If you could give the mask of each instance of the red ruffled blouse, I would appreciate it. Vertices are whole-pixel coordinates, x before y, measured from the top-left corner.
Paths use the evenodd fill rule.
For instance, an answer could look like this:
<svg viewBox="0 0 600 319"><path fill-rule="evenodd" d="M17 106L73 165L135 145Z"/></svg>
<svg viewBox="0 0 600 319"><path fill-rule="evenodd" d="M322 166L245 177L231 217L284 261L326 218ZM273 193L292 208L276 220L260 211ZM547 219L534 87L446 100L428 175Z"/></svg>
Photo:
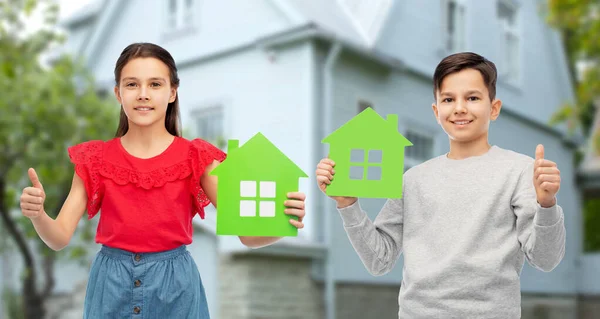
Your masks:
<svg viewBox="0 0 600 319"><path fill-rule="evenodd" d="M204 219L204 209L210 202L200 184L200 179L206 168L215 160L221 162L226 158L226 154L206 141L199 139L189 140L177 136L163 153L151 158L143 159L132 156L123 147L119 137L105 142L97 140L82 143L68 148L69 157L75 165L75 172L84 182L88 200L87 205L88 220L101 211L96 237L97 243L133 252L155 252L167 250L191 243L193 233L192 220L196 213Z"/></svg>

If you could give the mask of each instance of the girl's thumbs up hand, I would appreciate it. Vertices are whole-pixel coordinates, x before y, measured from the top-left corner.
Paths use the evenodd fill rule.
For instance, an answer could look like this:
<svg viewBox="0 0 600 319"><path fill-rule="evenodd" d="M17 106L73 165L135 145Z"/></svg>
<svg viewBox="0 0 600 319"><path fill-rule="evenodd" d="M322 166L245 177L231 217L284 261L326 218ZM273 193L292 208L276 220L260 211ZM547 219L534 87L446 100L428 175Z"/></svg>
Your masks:
<svg viewBox="0 0 600 319"><path fill-rule="evenodd" d="M45 208L43 207L46 196L42 185L34 169L30 168L28 171L29 178L32 184L32 186L24 188L22 194L20 198L20 205L23 215L31 219L37 218L41 215Z"/></svg>

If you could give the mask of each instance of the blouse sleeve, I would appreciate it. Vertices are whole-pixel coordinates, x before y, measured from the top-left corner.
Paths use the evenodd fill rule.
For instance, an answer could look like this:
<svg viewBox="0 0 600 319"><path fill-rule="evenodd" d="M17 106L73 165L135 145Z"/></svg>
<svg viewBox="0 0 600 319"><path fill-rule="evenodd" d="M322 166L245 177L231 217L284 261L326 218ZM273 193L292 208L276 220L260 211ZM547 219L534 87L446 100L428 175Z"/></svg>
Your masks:
<svg viewBox="0 0 600 319"><path fill-rule="evenodd" d="M100 208L103 196L100 185L99 174L98 172L100 168L102 160L103 141L90 141L72 146L68 148L69 157L75 168L75 173L83 180L87 196L87 205L88 219L92 219L98 212Z"/></svg>
<svg viewBox="0 0 600 319"><path fill-rule="evenodd" d="M204 217L204 208L211 202L201 186L200 180L207 167L212 164L214 160L221 162L226 159L226 154L215 146L204 140L198 138L191 141L192 146L190 152L190 158L191 158L193 174L192 175L190 188L194 201L194 214L198 213L203 220Z"/></svg>

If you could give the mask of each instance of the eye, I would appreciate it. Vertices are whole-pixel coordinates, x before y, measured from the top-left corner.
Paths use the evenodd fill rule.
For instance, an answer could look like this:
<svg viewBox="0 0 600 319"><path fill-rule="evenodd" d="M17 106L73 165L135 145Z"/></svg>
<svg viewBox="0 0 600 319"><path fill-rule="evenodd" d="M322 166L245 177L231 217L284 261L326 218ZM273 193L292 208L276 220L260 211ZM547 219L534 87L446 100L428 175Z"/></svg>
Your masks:
<svg viewBox="0 0 600 319"><path fill-rule="evenodd" d="M131 83L127 83L126 86L127 87L132 87L136 85L136 83L134 82L129 82Z"/></svg>
<svg viewBox="0 0 600 319"><path fill-rule="evenodd" d="M452 98L445 98L441 101L444 103L448 103L452 102Z"/></svg>
<svg viewBox="0 0 600 319"><path fill-rule="evenodd" d="M155 87L159 87L162 85L158 82L154 82L150 84L152 85L150 86Z"/></svg>
<svg viewBox="0 0 600 319"><path fill-rule="evenodd" d="M479 98L475 96L472 96L467 99L470 101L475 101L480 100Z"/></svg>

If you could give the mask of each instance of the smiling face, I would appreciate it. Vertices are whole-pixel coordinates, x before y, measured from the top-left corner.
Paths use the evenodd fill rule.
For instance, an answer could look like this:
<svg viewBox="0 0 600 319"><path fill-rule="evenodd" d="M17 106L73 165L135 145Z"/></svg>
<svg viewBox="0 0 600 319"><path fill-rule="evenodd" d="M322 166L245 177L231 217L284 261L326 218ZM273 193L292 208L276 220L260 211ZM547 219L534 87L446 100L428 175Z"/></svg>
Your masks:
<svg viewBox="0 0 600 319"><path fill-rule="evenodd" d="M480 141L487 144L488 133L490 121L494 120L498 117L501 106L501 101L497 99L491 101L488 89L484 82L482 74L476 69L467 68L447 75L442 81L438 91L436 93L436 102L432 106L433 111L437 121L449 137L452 143L471 143Z"/></svg>
<svg viewBox="0 0 600 319"><path fill-rule="evenodd" d="M174 102L178 89L171 86L169 68L162 62L155 58L134 58L128 62L122 69L118 85L114 89L116 97L121 104L129 122L130 126L133 125L144 127L156 125L165 125L165 120L168 104Z"/></svg>

